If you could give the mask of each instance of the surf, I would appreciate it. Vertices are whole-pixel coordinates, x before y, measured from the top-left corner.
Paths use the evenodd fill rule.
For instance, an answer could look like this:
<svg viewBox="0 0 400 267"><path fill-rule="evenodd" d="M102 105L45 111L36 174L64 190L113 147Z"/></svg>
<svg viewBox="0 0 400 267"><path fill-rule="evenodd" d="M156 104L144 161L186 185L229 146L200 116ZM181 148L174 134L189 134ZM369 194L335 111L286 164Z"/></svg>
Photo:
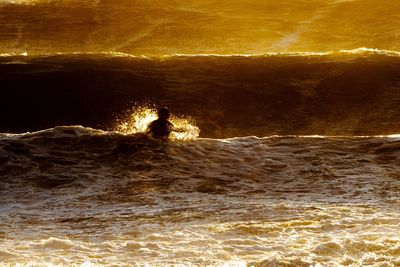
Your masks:
<svg viewBox="0 0 400 267"><path fill-rule="evenodd" d="M398 108L399 57L393 52L363 49L355 51L321 54L279 54L256 56L224 56L204 55L160 57L142 57L120 54L97 54L87 53L46 55L8 56L0 57L0 81L3 87L0 106L2 125L0 131L5 132L17 132L32 131L62 125L78 124L108 130L115 128L115 121L127 116L134 106L150 103L169 107L177 116L190 117L201 131L200 137L223 138L252 135L262 136L275 135L386 135L400 132L396 119L400 112ZM13 111L17 105L19 112ZM194 136L197 130L193 127Z"/></svg>
<svg viewBox="0 0 400 267"><path fill-rule="evenodd" d="M363 263L385 264L395 259L399 240L392 234L400 221L397 205L398 201L400 142L397 136L366 137L289 136L239 137L224 139L198 138L194 140L163 142L150 138L142 133L128 134L79 126L60 126L35 132L19 134L1 134L0 139L0 175L2 238L0 249L1 260L7 264L42 265L46 255L46 262L68 267L71 263L104 266L111 264L190 265L237 266L275 264L307 265L318 262L340 265L350 263ZM123 263L115 259L114 254L123 255Z"/></svg>

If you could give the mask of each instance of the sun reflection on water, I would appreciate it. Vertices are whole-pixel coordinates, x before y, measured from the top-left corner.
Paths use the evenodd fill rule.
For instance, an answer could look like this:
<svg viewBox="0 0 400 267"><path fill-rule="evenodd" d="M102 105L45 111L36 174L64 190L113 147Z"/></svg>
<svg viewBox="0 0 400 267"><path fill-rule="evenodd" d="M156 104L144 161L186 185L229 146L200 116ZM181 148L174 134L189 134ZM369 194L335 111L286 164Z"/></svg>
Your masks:
<svg viewBox="0 0 400 267"><path fill-rule="evenodd" d="M115 130L121 133L126 134L145 133L150 123L158 118L157 111L155 107L145 106L140 106L132 109L132 111L123 119L118 121L117 125L115 128ZM172 115L170 119L174 126L173 130L170 135L170 140L194 140L199 136L200 130L196 125L193 119L187 116L180 116Z"/></svg>

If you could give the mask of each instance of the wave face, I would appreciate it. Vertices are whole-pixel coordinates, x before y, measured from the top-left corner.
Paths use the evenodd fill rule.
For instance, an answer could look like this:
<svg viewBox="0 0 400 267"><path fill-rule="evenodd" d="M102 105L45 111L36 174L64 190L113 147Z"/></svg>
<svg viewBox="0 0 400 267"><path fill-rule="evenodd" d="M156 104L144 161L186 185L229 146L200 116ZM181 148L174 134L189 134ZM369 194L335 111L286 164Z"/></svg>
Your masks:
<svg viewBox="0 0 400 267"><path fill-rule="evenodd" d="M348 138L278 137L263 138L247 137L220 140L212 139L200 139L188 142L159 142L141 134L127 135L76 126L60 127L27 134L2 134L0 138L0 220L1 224L0 261L5 264L75 266L87 265L106 266L146 265L155 266L178 264L188 266L312 266L318 264L330 266L345 265L351 266L397 264L400 241L397 232L400 221L398 204L400 183L400 138Z"/></svg>
<svg viewBox="0 0 400 267"><path fill-rule="evenodd" d="M89 52L117 51L138 55L158 55L182 53L194 54L201 53L212 53L223 54L242 53L249 54L269 52L298 51L328 51L342 49L354 49L360 47L370 47L389 50L400 50L398 31L400 24L398 16L400 12L400 1L394 1L366 0L361 1L345 0L299 0L277 1L253 0L227 0L223 1L209 0L198 1L190 0L153 1L135 0L0 0L0 53L28 52L38 54L60 52L69 53L78 51Z"/></svg>
<svg viewBox="0 0 400 267"><path fill-rule="evenodd" d="M398 120L400 116L400 56L387 52L359 50L326 55L300 54L251 56L179 56L155 58L141 58L120 54L69 54L33 56L0 56L0 116L2 132L21 132L43 129L60 125L84 125L96 128L113 129L117 118L122 119L135 103L150 102L169 107L173 113L189 115L197 122L202 137L223 138L238 136L267 136L275 134L292 135L320 134L325 135L380 135L400 132Z"/></svg>
<svg viewBox="0 0 400 267"><path fill-rule="evenodd" d="M0 133L0 172L0 265L35 266L334 266L398 266L400 246L399 230L400 138L392 133L400 133L400 84L399 1L307 0L274 1L256 0L149 1L137 0L0 0ZM157 141L141 133L155 116L152 105L168 106L174 114L171 118L179 130L168 143ZM338 137L311 137L318 134ZM321 53L295 51L335 51Z"/></svg>

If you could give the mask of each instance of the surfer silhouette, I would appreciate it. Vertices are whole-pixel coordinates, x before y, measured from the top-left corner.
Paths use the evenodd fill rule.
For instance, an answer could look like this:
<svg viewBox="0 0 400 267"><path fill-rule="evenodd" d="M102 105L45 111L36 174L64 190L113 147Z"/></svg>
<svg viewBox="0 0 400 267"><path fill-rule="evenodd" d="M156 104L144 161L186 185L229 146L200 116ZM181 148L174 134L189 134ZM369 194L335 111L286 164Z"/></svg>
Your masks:
<svg viewBox="0 0 400 267"><path fill-rule="evenodd" d="M167 107L163 107L158 110L158 119L150 123L147 130L148 134L149 134L153 137L159 139L168 139L169 135L171 132L173 128L173 124L169 121L170 116L170 112L168 108Z"/></svg>

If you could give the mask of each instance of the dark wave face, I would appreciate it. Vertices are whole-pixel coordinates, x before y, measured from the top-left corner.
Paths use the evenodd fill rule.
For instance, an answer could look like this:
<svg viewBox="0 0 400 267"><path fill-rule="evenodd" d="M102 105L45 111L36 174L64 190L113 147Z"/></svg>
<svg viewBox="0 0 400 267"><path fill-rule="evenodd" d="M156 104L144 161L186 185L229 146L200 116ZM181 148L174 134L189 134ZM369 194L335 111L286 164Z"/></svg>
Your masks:
<svg viewBox="0 0 400 267"><path fill-rule="evenodd" d="M399 32L400 1L364 0L222 0L0 0L0 266L279 266L399 266L400 238L398 234L400 222L400 51ZM160 106L170 107L173 129L168 140L158 140L144 134Z"/></svg>
<svg viewBox="0 0 400 267"><path fill-rule="evenodd" d="M0 58L0 110L1 132L17 132L37 130L62 125L74 125L78 124L104 129L113 129L117 118L123 118L133 105L148 102L162 106L168 106L174 114L188 115L195 120L201 131L200 136L220 138L251 135L262 136L279 134L368 135L392 134L400 131L400 58L395 54L361 52L319 55L304 55L300 54L261 56L181 56L157 58L142 58L112 54L88 54L41 56L5 56Z"/></svg>

